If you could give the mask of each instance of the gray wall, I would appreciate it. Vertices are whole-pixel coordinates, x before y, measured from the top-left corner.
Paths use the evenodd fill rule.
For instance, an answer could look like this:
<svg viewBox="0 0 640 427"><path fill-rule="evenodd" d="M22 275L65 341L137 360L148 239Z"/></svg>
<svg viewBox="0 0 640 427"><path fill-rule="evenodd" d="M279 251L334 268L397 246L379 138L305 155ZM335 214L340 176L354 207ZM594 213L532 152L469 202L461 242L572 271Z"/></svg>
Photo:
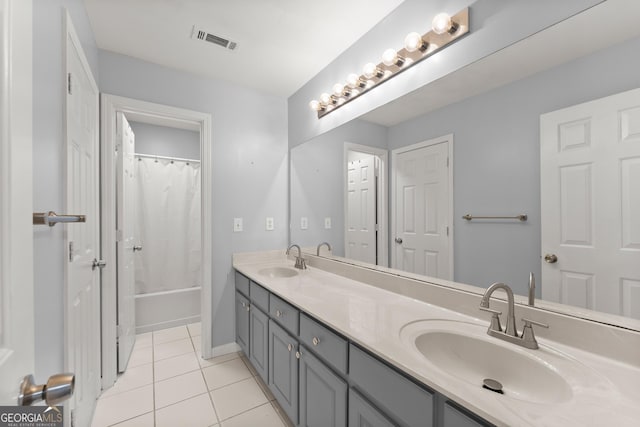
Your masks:
<svg viewBox="0 0 640 427"><path fill-rule="evenodd" d="M105 93L209 113L212 115L213 201L213 271L212 276L213 346L234 342L234 277L231 264L233 252L285 249L288 241L287 224L288 157L286 100L235 85L163 67L129 57L100 50L99 65L101 80L101 90ZM244 232L233 233L233 217L244 217ZM275 217L275 231L265 231L265 217Z"/></svg>
<svg viewBox="0 0 640 427"><path fill-rule="evenodd" d="M533 271L540 278L540 227L539 116L544 113L634 88L640 87L640 37L487 93L444 108L393 127L389 128L389 148L393 149L450 133L454 135L454 255L456 281L485 287L496 281L503 281L513 286L515 293L526 294L528 272ZM468 222L460 218L465 214L514 214L519 212L528 213L529 219L526 223L512 222L488 223Z"/></svg>
<svg viewBox="0 0 640 427"><path fill-rule="evenodd" d="M289 144L294 146L347 122L390 101L539 31L602 1L598 0L507 0L406 0L384 19L289 98ZM427 31L433 16L443 11L453 14L467 6L471 7L470 20L471 33L432 57L425 60L335 112L318 119L308 106L310 99L317 99L320 93L329 91L336 82L344 82L349 73L360 73L364 64L368 62L378 62L383 50L389 47L400 48L407 33L411 31Z"/></svg>
<svg viewBox="0 0 640 427"><path fill-rule="evenodd" d="M63 58L63 8L67 8L96 80L98 79L98 51L82 0L34 0L33 5L33 194L34 212L53 211L63 214L63 105L65 93L65 80ZM34 227L34 259L35 329L35 373L37 382L46 381L49 375L62 371L64 359L64 254L63 227Z"/></svg>
<svg viewBox="0 0 640 427"><path fill-rule="evenodd" d="M131 121L129 121L131 127L135 135L135 153L150 154L161 156L200 160L200 133L192 131Z"/></svg>
<svg viewBox="0 0 640 427"><path fill-rule="evenodd" d="M354 120L291 150L291 201L295 201L291 206L291 242L304 246L315 246L324 241L329 241L335 255L344 256L344 165L343 161L344 151L344 143L347 142L387 149L387 128L382 126L359 120ZM300 229L300 220L303 216L308 218L308 230ZM332 217L332 229L324 229L324 217Z"/></svg>

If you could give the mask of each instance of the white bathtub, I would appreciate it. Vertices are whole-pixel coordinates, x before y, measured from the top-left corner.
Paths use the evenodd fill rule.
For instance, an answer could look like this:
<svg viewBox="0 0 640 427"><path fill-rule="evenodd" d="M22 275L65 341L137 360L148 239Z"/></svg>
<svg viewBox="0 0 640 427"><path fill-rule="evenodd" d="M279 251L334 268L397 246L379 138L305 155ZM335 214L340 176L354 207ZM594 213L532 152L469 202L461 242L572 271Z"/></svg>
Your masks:
<svg viewBox="0 0 640 427"><path fill-rule="evenodd" d="M201 287L190 288L145 294L140 294L135 296L136 312L136 334L183 325L200 321L201 305Z"/></svg>

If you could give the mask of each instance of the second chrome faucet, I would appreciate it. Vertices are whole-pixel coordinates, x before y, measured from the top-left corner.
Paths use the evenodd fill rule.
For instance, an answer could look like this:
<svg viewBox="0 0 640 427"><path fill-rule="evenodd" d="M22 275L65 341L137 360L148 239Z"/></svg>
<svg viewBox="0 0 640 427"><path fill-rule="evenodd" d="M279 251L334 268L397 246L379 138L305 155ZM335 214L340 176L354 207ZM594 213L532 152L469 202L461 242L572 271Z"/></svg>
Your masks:
<svg viewBox="0 0 640 427"><path fill-rule="evenodd" d="M302 256L301 250L300 246L296 244L292 244L292 245L288 247L286 251L286 255L289 255L291 249L293 248L297 248L298 252L298 254L295 258L295 263L294 267L298 269L305 269L307 268L305 259Z"/></svg>
<svg viewBox="0 0 640 427"><path fill-rule="evenodd" d="M493 283L485 292L480 303L480 310L492 313L492 318L486 334L530 349L537 349L539 347L534 335L532 325L548 328L548 325L530 319L522 318L525 324L523 330L522 335L518 335L515 318L514 297L512 289L507 285L503 283ZM490 297L496 289L502 289L506 292L508 309L506 323L504 330L502 328L499 317L502 313L497 310L490 309Z"/></svg>

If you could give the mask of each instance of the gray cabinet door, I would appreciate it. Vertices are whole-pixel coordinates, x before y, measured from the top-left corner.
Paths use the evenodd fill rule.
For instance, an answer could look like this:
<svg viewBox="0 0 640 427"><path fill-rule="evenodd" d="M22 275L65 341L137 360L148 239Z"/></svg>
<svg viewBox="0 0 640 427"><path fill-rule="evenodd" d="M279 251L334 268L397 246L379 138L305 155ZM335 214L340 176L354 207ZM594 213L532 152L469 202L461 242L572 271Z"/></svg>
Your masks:
<svg viewBox="0 0 640 427"><path fill-rule="evenodd" d="M240 293L241 292L236 291L236 303L235 307L236 327L236 341L247 357L249 354L249 300Z"/></svg>
<svg viewBox="0 0 640 427"><path fill-rule="evenodd" d="M322 426L327 427L347 427L347 384L314 356L306 348L300 346L300 419L299 426L306 427Z"/></svg>
<svg viewBox="0 0 640 427"><path fill-rule="evenodd" d="M265 382L268 382L268 322L268 318L256 305L252 305L249 314L249 359L256 370Z"/></svg>
<svg viewBox="0 0 640 427"><path fill-rule="evenodd" d="M390 421L355 390L351 389L349 391L349 427L395 427L397 426Z"/></svg>
<svg viewBox="0 0 640 427"><path fill-rule="evenodd" d="M271 391L291 420L294 424L298 424L298 360L295 354L297 350L297 341L286 332L285 330L272 320L269 320L269 349L268 364L269 368L268 377L268 384Z"/></svg>

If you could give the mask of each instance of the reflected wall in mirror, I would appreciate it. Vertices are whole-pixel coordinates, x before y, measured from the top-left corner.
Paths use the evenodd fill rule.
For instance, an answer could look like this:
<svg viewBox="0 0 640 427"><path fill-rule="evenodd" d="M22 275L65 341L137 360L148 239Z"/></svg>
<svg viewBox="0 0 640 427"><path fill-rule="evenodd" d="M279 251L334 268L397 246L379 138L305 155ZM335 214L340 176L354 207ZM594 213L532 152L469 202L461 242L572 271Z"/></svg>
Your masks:
<svg viewBox="0 0 640 427"><path fill-rule="evenodd" d="M554 62L551 68L535 63L530 68L541 71L534 73L517 64L496 58L487 60L491 67L474 64L433 84L432 94L441 101L449 95L454 102L442 102L426 114L416 117L409 112L416 102L430 102L428 97L410 96L393 102L387 113L373 112L291 149L291 242L314 248L321 241L331 242L334 256L345 256L345 143L359 144L388 150L390 160L395 149L446 135L452 135L453 201L453 223L438 226L448 226L453 244L453 281L479 286L478 293L497 280L509 284L517 294L527 295L529 272L533 272L538 280L536 292L538 299L547 284L540 280L546 248L541 248L541 190L540 117L546 113L640 87L640 39L637 34L594 52L584 48L584 55L576 59L575 51L567 53L573 59L564 63L557 57L549 59L542 53L539 60ZM640 224L630 216L628 236L633 242L627 247L628 255L637 261L619 282L605 284L616 289L616 304L601 304L596 294L597 278L578 277L553 286L557 289L565 285L556 298L591 310L603 311L640 319L640 245ZM636 188L626 206L628 214L640 217L640 193L638 186L640 167L630 168L626 183ZM396 209L390 198L387 220L378 226L388 231L387 249L392 268L395 231L391 219ZM626 117L628 131L635 135L628 143L640 147L640 110L635 107ZM527 213L528 221L508 220L466 221L462 215L514 215ZM563 300L561 294L574 285L580 287L585 298ZM498 85L492 73L503 74L511 66L521 69ZM299 225L302 216L308 217L308 228L303 230ZM392 167L388 165L390 195L393 187ZM640 154L636 153L627 165L640 163ZM331 229L324 228L324 217L331 217ZM580 196L580 200L597 205L599 201ZM403 110L412 118L402 122ZM465 98L463 89L474 95ZM524 58L529 52L519 52ZM610 191L620 191L620 185Z"/></svg>

